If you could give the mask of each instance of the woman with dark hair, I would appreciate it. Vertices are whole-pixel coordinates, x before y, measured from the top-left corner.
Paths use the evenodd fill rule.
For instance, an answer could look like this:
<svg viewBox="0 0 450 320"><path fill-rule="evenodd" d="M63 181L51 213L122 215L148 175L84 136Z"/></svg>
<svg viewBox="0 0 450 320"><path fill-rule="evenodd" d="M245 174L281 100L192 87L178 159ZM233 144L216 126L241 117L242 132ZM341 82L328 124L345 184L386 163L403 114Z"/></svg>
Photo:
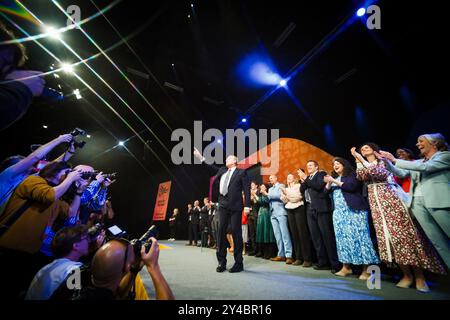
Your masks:
<svg viewBox="0 0 450 320"><path fill-rule="evenodd" d="M403 148L399 148L396 150L396 154L398 158L406 161L413 161L415 160L415 156L413 152L410 149L401 147ZM408 193L410 189L411 179L410 177L406 177L402 178L397 176L394 176L395 180L402 188L406 193Z"/></svg>
<svg viewBox="0 0 450 320"><path fill-rule="evenodd" d="M367 271L368 265L374 264L378 264L379 260L370 237L370 232L368 218L368 205L362 194L362 183L358 181L354 170L348 161L342 158L337 157L333 159L333 176L328 175L324 177L325 189L331 193L334 206L333 217L333 223L336 239L337 250L339 261L343 263L343 268L334 275L338 276L346 276L353 273L350 264L357 265L362 265L363 269L359 279L366 280L371 276Z"/></svg>
<svg viewBox="0 0 450 320"><path fill-rule="evenodd" d="M407 201L407 196L401 188L395 182L393 176L387 169L383 161L378 161L376 157L379 147L374 144L367 143L360 148L361 154L356 152L356 148L351 148L351 153L355 157L357 165L357 176L359 180L369 182L368 188L369 202L378 243L379 252L381 260L389 264L398 263L403 273L403 277L397 285L401 288L408 288L413 284L415 275L416 289L422 292L430 292L423 273L423 269L440 274L445 274L445 270L435 250L421 230L412 219L403 201Z"/></svg>
<svg viewBox="0 0 450 320"><path fill-rule="evenodd" d="M256 237L256 241L260 250L256 255L256 257L262 257L266 259L269 259L275 256L274 254L275 250L275 238L272 226L269 208L268 187L264 184L260 184L260 193L254 195L254 199L259 205L258 219L257 224Z"/></svg>

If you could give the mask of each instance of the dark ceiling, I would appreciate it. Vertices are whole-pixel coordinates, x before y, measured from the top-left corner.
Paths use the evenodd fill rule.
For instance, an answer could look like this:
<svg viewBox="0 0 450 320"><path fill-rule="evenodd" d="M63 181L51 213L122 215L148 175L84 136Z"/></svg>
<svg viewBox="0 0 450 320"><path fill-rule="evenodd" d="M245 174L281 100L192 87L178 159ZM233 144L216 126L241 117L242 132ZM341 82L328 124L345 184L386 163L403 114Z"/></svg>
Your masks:
<svg viewBox="0 0 450 320"><path fill-rule="evenodd" d="M75 163L89 163L102 170L120 172L122 180L139 181L147 178L148 184L144 188L153 191L157 183L176 177L177 191L197 198L206 193L205 173L191 166L175 166L171 164L169 153L174 144L170 139L171 131L177 128L192 129L194 120L203 120L203 128L233 129L242 115L249 118L248 128L279 128L282 136L299 138L334 154L348 157L350 147L370 139L389 149L402 145L414 148L414 139L421 131L440 131L449 136L448 122L449 108L449 50L444 40L448 38L445 11L428 3L417 5L409 1L378 1L381 11L382 30L368 30L359 18L329 41L324 41L322 50L312 50L343 21L354 13L361 3L356 1L246 1L239 0L136 1L121 1L105 14L109 22L100 16L82 26L103 50L122 40L117 31L129 41L107 52L110 57L147 99L147 104L105 57L100 56L88 63L128 104L127 108L86 66L78 65L75 70L126 121L128 125L74 77L62 74L59 80L48 77L48 85L54 87L59 83L67 94L79 87L83 100L68 94L62 103L36 99L27 115L10 128L0 133L2 144L2 156L27 152L30 143L43 143L76 127L84 128L92 137L74 159ZM252 85L243 80L238 67L241 61L250 54L257 54L269 60L281 75L285 75L303 59L308 61L288 84L297 104L282 87L256 107L251 107L273 87ZM60 27L65 24L66 18L51 1L30 1L21 1L42 21ZM96 54L99 50L77 29L64 33L64 40L84 59ZM27 42L30 59L27 68L47 71L55 60L32 42ZM83 19L97 12L113 1L77 1ZM58 42L45 39L41 42L63 61L79 61ZM16 16L10 17L32 35L42 32L38 26ZM281 45L275 41L292 22L296 26ZM163 85L166 81L184 89L182 93ZM132 154L117 146L118 140L128 140L126 146ZM148 80L130 72L130 68L148 75ZM129 126L152 148L146 148ZM65 8L74 2L58 1ZM135 192L134 188L124 187L122 191ZM16 28L15 35L24 36Z"/></svg>

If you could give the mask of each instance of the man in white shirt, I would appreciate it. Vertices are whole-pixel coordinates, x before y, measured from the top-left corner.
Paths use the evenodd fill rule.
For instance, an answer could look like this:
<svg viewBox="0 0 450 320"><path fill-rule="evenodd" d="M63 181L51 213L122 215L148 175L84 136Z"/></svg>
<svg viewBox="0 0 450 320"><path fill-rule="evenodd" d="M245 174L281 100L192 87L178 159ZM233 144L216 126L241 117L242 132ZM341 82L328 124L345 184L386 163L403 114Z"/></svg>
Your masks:
<svg viewBox="0 0 450 320"><path fill-rule="evenodd" d="M51 247L54 254L57 259L42 268L36 275L32 281L25 297L26 300L49 300L57 288L64 282L74 269L81 267L83 263L79 262L80 258L88 254L89 244L87 227L83 225L76 225L78 226L63 228L58 232L52 242Z"/></svg>

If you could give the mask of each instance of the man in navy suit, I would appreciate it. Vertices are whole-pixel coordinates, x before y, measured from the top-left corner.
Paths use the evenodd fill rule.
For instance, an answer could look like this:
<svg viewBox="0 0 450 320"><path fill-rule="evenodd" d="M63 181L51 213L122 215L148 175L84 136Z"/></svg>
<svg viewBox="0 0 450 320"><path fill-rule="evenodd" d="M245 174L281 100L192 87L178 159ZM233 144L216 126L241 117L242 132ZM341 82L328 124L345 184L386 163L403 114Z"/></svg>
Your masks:
<svg viewBox="0 0 450 320"><path fill-rule="evenodd" d="M243 258L242 253L243 249L242 226L242 211L249 213L251 205L250 202L250 183L246 171L242 169L237 168L237 157L233 155L226 157L226 166L220 167L213 165L206 164L205 159L198 150L194 148L194 156L196 157L215 174L214 181L212 187L212 202L218 203L219 226L217 244L217 251L216 253L219 264L216 270L218 272L224 272L226 269L227 242L226 235L227 228L230 223L235 247L234 250L234 256L235 264L230 270L231 273L239 272L243 271ZM244 204L242 198L242 193L244 193Z"/></svg>

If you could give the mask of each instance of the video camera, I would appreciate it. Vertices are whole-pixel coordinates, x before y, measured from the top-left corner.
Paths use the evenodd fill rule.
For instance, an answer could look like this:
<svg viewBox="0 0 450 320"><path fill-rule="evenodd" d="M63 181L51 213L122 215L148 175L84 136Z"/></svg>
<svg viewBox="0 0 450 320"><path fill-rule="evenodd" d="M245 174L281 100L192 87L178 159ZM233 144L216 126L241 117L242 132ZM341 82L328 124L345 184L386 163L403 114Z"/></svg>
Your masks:
<svg viewBox="0 0 450 320"><path fill-rule="evenodd" d="M75 128L70 134L74 137L73 142L75 148L83 148L86 143L85 141L79 141L75 140L75 137L79 135L86 135L86 132L83 130L79 128Z"/></svg>

